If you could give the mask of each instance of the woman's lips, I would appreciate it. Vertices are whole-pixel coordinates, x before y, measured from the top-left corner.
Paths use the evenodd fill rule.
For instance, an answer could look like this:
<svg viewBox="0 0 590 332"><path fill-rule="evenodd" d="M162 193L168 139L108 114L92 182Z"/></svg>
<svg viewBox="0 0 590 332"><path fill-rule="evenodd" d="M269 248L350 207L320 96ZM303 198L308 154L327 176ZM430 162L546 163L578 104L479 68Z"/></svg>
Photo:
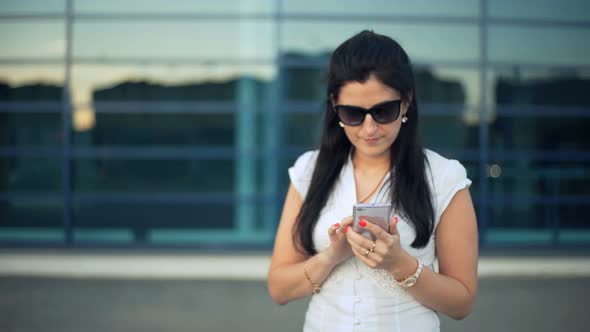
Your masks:
<svg viewBox="0 0 590 332"><path fill-rule="evenodd" d="M379 138L373 138L369 139L364 139L366 143L367 142L369 144L376 144L379 140Z"/></svg>

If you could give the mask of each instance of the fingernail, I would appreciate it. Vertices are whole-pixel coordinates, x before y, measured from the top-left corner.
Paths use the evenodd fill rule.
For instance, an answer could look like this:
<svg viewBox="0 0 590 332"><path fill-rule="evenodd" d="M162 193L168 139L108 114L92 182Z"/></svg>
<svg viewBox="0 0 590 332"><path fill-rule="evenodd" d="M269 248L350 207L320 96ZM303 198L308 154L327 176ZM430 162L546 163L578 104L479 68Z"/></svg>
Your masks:
<svg viewBox="0 0 590 332"><path fill-rule="evenodd" d="M367 224L365 220L361 220L359 223L360 226L362 227L366 227Z"/></svg>
<svg viewBox="0 0 590 332"><path fill-rule="evenodd" d="M398 217L396 217L398 216L394 217L394 221L396 225L398 222Z"/></svg>
<svg viewBox="0 0 590 332"><path fill-rule="evenodd" d="M344 230L345 232L346 233L347 233L349 228L347 225Z"/></svg>
<svg viewBox="0 0 590 332"><path fill-rule="evenodd" d="M334 224L334 227L340 227L340 225L341 224L338 223Z"/></svg>

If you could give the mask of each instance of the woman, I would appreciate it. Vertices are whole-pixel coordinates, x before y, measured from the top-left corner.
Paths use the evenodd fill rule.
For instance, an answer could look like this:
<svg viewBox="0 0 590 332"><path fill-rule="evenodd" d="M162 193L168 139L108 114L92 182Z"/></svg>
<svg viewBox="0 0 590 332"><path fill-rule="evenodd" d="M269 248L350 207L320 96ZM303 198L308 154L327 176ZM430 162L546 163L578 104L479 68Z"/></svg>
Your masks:
<svg viewBox="0 0 590 332"><path fill-rule="evenodd" d="M346 41L335 50L331 57L328 80L327 103L320 149L303 153L289 170L291 181L277 233L268 278L269 292L274 301L281 304L313 294L305 318L304 331L439 331L438 312L460 320L470 313L475 303L477 288L477 226L475 213L468 188L471 184L463 165L418 145L418 112L412 68L408 56L398 43L388 37L365 30ZM391 202L393 209L388 231L368 221L361 221L360 225L373 234L376 240L371 241L350 228L353 204L367 202ZM438 272L433 266L438 259Z"/></svg>

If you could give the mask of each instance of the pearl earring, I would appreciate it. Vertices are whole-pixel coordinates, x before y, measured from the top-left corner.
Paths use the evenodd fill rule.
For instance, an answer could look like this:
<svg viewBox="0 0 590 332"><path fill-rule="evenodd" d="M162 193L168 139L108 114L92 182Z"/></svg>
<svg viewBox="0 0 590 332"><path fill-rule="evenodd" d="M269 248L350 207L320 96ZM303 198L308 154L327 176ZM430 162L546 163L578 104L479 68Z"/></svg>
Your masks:
<svg viewBox="0 0 590 332"><path fill-rule="evenodd" d="M408 118L404 115L402 118L402 123L406 123L408 120Z"/></svg>
<svg viewBox="0 0 590 332"><path fill-rule="evenodd" d="M339 122L339 126L343 128L344 128L344 124L340 121Z"/></svg>

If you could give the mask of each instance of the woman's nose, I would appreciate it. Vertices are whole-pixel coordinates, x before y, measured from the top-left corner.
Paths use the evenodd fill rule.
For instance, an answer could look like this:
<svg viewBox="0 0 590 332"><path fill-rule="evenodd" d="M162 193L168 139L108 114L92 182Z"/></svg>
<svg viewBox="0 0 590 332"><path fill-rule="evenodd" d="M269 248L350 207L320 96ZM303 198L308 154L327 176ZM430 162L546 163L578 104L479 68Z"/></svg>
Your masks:
<svg viewBox="0 0 590 332"><path fill-rule="evenodd" d="M370 135L374 134L377 130L378 129L378 125L370 114L366 114L363 123L363 128L365 132L369 135Z"/></svg>

